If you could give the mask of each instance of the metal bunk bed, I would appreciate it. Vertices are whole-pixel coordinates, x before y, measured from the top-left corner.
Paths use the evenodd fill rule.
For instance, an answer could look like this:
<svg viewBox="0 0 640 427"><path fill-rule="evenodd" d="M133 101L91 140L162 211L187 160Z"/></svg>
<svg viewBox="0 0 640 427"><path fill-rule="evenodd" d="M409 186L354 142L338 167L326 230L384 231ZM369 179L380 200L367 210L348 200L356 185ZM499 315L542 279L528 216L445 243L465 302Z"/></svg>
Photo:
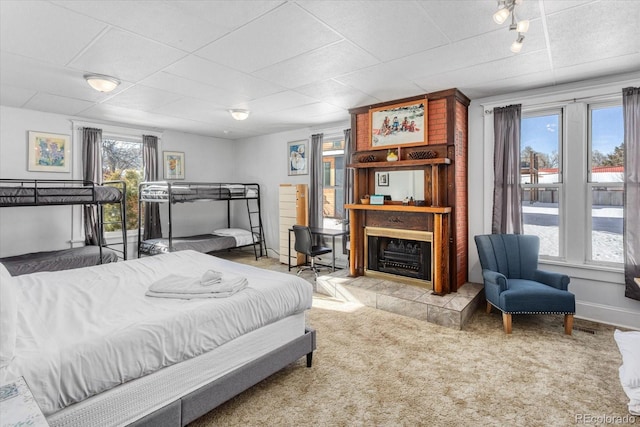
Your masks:
<svg viewBox="0 0 640 427"><path fill-rule="evenodd" d="M142 203L162 203L168 205L168 238L142 240L142 213L138 220L138 258L142 255L154 255L188 249L206 253L235 248L253 246L255 258L266 256L266 246L261 215L260 198L260 185L255 183L218 183L186 182L174 183L162 181L144 182L139 185L139 212L144 212ZM244 236L221 234L203 234L194 236L178 237L173 237L173 206L177 203L190 203L203 201L227 201L227 226L229 230L237 230L231 228L231 201L245 201L248 215L249 227Z"/></svg>
<svg viewBox="0 0 640 427"><path fill-rule="evenodd" d="M98 236L98 245L94 246L89 245L56 251L40 252L7 257L0 259L10 273L14 276L40 271L53 271L76 268L117 261L119 259L127 260L126 219L126 183L122 181L109 181L101 185L90 181L78 180L60 180L0 179L0 207L50 206L73 205L96 206L99 230ZM104 226L118 223L122 231L122 240L109 244L103 241ZM117 204L120 208L120 221L104 222L103 207L109 204Z"/></svg>

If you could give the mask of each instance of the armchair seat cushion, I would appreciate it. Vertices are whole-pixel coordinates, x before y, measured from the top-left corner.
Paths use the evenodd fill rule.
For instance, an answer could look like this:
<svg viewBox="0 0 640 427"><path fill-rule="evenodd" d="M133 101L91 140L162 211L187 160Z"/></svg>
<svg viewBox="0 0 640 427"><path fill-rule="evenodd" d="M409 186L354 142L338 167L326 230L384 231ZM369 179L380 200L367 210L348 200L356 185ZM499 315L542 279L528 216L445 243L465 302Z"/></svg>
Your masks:
<svg viewBox="0 0 640 427"><path fill-rule="evenodd" d="M544 313L571 314L575 313L575 296L570 292L561 290L535 281L523 279L507 279L507 287L508 289L499 294L499 309L506 313L515 314L531 314Z"/></svg>

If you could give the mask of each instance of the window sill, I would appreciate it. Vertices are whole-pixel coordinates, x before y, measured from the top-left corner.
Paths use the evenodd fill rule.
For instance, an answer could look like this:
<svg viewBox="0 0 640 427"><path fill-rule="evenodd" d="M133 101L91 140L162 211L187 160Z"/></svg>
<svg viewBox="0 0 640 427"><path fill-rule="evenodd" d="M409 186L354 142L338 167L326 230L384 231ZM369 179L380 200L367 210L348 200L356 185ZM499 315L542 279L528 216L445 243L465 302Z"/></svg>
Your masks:
<svg viewBox="0 0 640 427"><path fill-rule="evenodd" d="M623 267L614 267L609 265L589 264L579 264L558 260L545 259L541 258L538 263L548 270L566 274L573 278L612 283L624 284L624 272Z"/></svg>

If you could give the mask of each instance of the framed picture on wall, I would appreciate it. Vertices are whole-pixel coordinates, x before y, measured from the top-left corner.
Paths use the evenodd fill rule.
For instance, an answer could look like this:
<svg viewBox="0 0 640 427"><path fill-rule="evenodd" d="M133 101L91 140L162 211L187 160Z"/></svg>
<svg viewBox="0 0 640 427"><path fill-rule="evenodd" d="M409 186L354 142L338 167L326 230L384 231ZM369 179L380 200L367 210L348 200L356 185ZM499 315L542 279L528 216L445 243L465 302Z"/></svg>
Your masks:
<svg viewBox="0 0 640 427"><path fill-rule="evenodd" d="M378 186L389 186L389 173L379 173L378 176Z"/></svg>
<svg viewBox="0 0 640 427"><path fill-rule="evenodd" d="M164 179L168 180L185 179L185 161L184 152L179 152L165 151L163 152L164 174Z"/></svg>
<svg viewBox="0 0 640 427"><path fill-rule="evenodd" d="M379 147L409 145L422 145L427 143L427 98L414 101L406 102L377 108L373 108L369 110L370 132L370 144L372 148Z"/></svg>
<svg viewBox="0 0 640 427"><path fill-rule="evenodd" d="M308 140L302 140L300 141L292 141L287 144L288 175L304 175L308 174Z"/></svg>
<svg viewBox="0 0 640 427"><path fill-rule="evenodd" d="M28 131L28 171L45 172L70 172L70 165L72 160L71 153L71 140L69 135L56 134L33 131Z"/></svg>

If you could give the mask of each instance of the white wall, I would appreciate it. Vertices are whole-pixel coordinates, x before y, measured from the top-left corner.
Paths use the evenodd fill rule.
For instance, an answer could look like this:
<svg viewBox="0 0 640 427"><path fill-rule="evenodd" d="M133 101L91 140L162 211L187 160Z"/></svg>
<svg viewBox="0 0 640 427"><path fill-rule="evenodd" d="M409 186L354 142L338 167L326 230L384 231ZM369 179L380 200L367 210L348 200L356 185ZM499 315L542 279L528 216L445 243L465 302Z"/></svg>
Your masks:
<svg viewBox="0 0 640 427"><path fill-rule="evenodd" d="M234 141L194 135L170 131L165 131L162 136L162 151L174 151L185 152L185 181L194 182L228 182L242 164L234 154L235 150ZM226 202L210 202L179 204L173 206L173 236L184 236L209 233L218 228L223 228L227 226ZM163 234L167 237L167 230L166 206L162 206L161 211Z"/></svg>
<svg viewBox="0 0 640 427"><path fill-rule="evenodd" d="M279 253L279 184L309 184L310 175L288 176L288 163L287 142L303 140L309 140L313 132L309 129L298 130L245 139L241 141L235 141L235 155L242 167L237 167L233 176L237 182L258 183L261 188L261 204L263 225L269 256L277 257ZM238 212L242 217L246 216L246 212Z"/></svg>
<svg viewBox="0 0 640 427"><path fill-rule="evenodd" d="M504 106L517 103L527 106L556 103L562 100L604 96L621 93L622 88L629 86L640 86L640 72L615 78L602 79L510 94L497 97L473 100L469 108L469 174L468 178L469 192L469 281L482 283L481 270L473 236L491 233L491 217L493 190L493 135L492 122L485 114L485 107L493 105ZM576 295L577 310L576 317L632 328L640 329L640 302L624 297L624 280L622 271L601 266L588 265L577 263L575 259L565 263L540 260L541 268L568 274L571 278L570 290Z"/></svg>

